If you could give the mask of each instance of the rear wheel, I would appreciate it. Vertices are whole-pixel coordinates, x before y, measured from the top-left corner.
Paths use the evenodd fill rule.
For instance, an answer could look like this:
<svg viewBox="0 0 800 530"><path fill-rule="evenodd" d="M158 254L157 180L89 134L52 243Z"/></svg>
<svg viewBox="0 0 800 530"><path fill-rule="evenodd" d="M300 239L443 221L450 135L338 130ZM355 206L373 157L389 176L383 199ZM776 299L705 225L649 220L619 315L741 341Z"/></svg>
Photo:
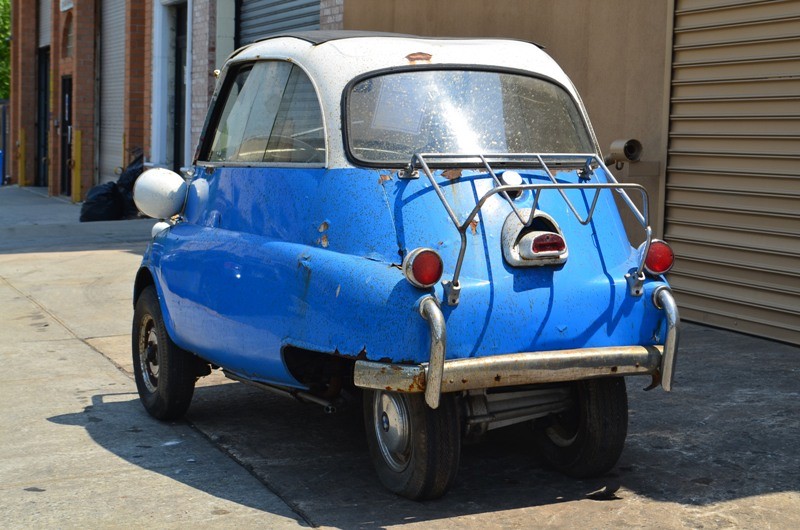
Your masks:
<svg viewBox="0 0 800 530"><path fill-rule="evenodd" d="M370 453L379 478L386 488L399 495L414 500L422 500L438 498L448 491L456 477L460 456L460 425L456 397L451 394L443 394L438 409L432 409L426 405L422 394L407 394L391 392L365 390L363 399L365 426Z"/></svg>
<svg viewBox="0 0 800 530"><path fill-rule="evenodd" d="M601 476L615 466L622 452L627 434L628 416L627 392L624 379L619 377L573 382L572 395L573 405L567 410L536 421L534 437L539 450L546 462L565 474L578 478Z"/></svg>
<svg viewBox="0 0 800 530"><path fill-rule="evenodd" d="M154 417L161 420L170 420L179 418L184 415L192 399L196 379L194 355L178 347L170 338L166 330L156 292L153 286L145 288L136 302L132 333L132 357L136 384L140 398L146 410Z"/></svg>

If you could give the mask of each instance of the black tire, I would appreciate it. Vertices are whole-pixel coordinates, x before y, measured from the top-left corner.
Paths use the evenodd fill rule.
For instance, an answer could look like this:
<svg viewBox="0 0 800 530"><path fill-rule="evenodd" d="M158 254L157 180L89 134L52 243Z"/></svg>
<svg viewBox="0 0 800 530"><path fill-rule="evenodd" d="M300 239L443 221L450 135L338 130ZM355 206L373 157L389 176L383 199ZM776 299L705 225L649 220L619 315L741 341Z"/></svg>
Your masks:
<svg viewBox="0 0 800 530"><path fill-rule="evenodd" d="M628 418L628 406L625 382L621 376L574 382L572 391L573 404L569 410L535 421L534 441L546 463L569 476L580 478L596 477L604 474L615 466L622 452L627 434Z"/></svg>
<svg viewBox="0 0 800 530"><path fill-rule="evenodd" d="M132 357L136 384L141 401L149 414L160 420L173 420L182 417L189 407L193 394L196 380L195 359L193 355L178 347L170 338L165 327L157 295L154 286L147 286L136 301L132 332Z"/></svg>
<svg viewBox="0 0 800 530"><path fill-rule="evenodd" d="M439 498L447 492L455 480L459 465L461 441L460 423L456 397L451 394L443 394L438 409L432 409L426 405L422 394L406 394L365 389L363 397L365 428L371 457L379 478L385 487L394 493L412 500L425 500Z"/></svg>

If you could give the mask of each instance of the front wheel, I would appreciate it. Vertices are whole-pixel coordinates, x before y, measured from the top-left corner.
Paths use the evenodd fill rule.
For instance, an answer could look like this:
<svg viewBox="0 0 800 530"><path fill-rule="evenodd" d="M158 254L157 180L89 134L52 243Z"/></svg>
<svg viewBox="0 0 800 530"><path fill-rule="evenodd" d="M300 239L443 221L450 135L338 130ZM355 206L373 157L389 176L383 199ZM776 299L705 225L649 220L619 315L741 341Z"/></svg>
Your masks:
<svg viewBox="0 0 800 530"><path fill-rule="evenodd" d="M154 286L148 286L141 294L136 302L134 316L132 334L132 357L135 379L140 398L148 413L159 420L171 420L179 418L184 415L192 399L196 378L193 355L177 346L170 338L166 330L156 292Z"/></svg>
<svg viewBox="0 0 800 530"><path fill-rule="evenodd" d="M583 478L600 476L615 466L622 452L627 434L628 416L627 392L624 379L619 377L572 382L572 405L568 410L537 420L534 426L534 439L541 455L548 464L569 476Z"/></svg>
<svg viewBox="0 0 800 530"><path fill-rule="evenodd" d="M422 500L438 498L445 494L454 482L458 469L460 454L460 425L456 397L451 394L444 394L437 410L427 407L422 394L407 394L365 389L363 402L365 426L370 453L379 478L385 487L394 493L413 500Z"/></svg>

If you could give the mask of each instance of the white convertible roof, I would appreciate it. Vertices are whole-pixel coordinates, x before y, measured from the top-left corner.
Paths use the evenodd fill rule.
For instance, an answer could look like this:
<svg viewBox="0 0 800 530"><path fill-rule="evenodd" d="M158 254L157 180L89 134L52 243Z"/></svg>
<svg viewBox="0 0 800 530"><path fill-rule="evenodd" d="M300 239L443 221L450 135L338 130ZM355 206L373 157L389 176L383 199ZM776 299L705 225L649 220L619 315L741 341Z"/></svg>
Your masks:
<svg viewBox="0 0 800 530"><path fill-rule="evenodd" d="M585 110L573 84L554 60L535 44L516 40L481 38L469 39L419 37L411 35L353 31L307 31L271 36L242 48L232 54L225 66L255 60L285 60L296 64L308 74L316 88L322 107L328 139L328 167L348 167L341 138L341 107L343 91L353 78L369 72L418 65L459 65L511 69L551 78L565 87L576 100L585 115Z"/></svg>

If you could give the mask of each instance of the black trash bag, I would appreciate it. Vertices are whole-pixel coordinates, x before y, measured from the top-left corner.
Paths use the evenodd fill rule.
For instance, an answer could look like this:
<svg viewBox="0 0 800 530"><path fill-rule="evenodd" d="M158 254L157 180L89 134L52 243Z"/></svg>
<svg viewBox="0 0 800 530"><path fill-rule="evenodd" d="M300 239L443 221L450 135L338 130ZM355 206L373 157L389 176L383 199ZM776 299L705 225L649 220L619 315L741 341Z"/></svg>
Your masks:
<svg viewBox="0 0 800 530"><path fill-rule="evenodd" d="M89 191L81 209L80 221L84 222L129 219L136 218L140 215L133 199L133 190L135 182L144 169L144 157L141 148L136 147L131 150L133 158L120 175L116 183L110 182L93 187Z"/></svg>
<svg viewBox="0 0 800 530"><path fill-rule="evenodd" d="M133 192L126 189L123 189L118 186L122 203L122 219L135 219L139 217L139 211L134 202L133 197Z"/></svg>
<svg viewBox="0 0 800 530"><path fill-rule="evenodd" d="M144 157L142 151L137 149L138 153L123 171L118 179L117 183L122 202L122 219L128 219L137 218L139 213L133 199L133 188L136 180L144 170Z"/></svg>
<svg viewBox="0 0 800 530"><path fill-rule="evenodd" d="M117 183L120 189L132 193L135 182L138 177L144 170L144 157L141 153L134 157L134 158L123 171L118 179Z"/></svg>
<svg viewBox="0 0 800 530"><path fill-rule="evenodd" d="M123 218L124 212L123 198L119 188L116 182L109 182L92 187L88 192L85 200L81 208L80 221L85 222L115 220L119 220Z"/></svg>

